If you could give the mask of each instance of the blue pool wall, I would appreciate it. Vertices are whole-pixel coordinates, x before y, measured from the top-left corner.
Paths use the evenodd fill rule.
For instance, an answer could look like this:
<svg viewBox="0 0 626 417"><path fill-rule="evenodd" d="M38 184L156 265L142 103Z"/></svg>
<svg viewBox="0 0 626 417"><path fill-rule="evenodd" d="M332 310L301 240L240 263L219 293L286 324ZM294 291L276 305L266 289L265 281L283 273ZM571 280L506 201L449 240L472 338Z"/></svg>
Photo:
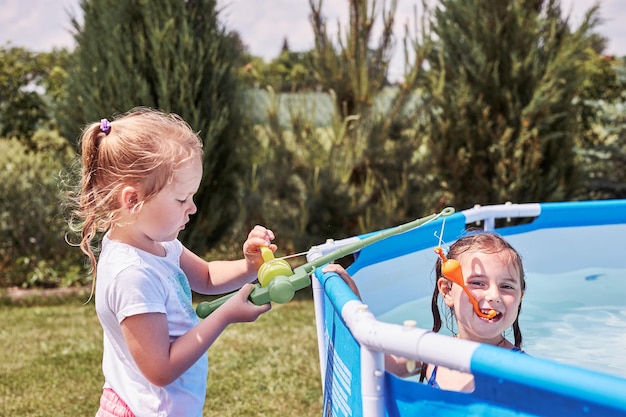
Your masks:
<svg viewBox="0 0 626 417"><path fill-rule="evenodd" d="M422 384L384 373L384 411L381 415L394 416L626 416L626 379L561 364L480 344L472 354L470 368L475 377L476 389L472 394L437 390ZM529 223L496 229L523 253L526 268L562 270L590 265L626 267L626 200L568 203L539 203L540 214ZM361 356L359 343L351 334L342 315L345 306L358 300L341 279L334 274L321 274L317 270L316 275L324 291L324 331L325 337L324 416L347 416L378 415L364 408L362 389L365 372L360 367ZM442 224L441 219L410 232L391 237L362 249L348 270L355 278L371 312L385 312L395 305L432 293L432 278L424 279L417 288L394 292L388 289L394 277L384 274L385 264L402 258L408 269L407 274L415 277L415 271L424 268L430 272L434 266L433 241L439 238ZM445 219L443 242L451 242L463 234L467 227L467 216L461 212Z"/></svg>

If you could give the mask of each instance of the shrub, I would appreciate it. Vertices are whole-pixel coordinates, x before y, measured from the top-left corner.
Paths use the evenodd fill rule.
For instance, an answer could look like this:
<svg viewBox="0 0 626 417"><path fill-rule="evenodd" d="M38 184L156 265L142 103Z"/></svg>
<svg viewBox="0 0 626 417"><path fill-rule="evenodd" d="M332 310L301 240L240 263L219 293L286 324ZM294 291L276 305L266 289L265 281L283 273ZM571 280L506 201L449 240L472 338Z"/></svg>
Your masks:
<svg viewBox="0 0 626 417"><path fill-rule="evenodd" d="M66 169L74 158L74 152L67 142L55 132L40 130L35 133L28 147L16 139L0 139L0 164L5 167L0 173L0 199L3 203L0 210L0 287L15 286L26 287L45 286L52 287L82 284L87 278L82 266L80 251L69 246L65 241L66 225L63 210L63 200L59 187L61 175Z"/></svg>

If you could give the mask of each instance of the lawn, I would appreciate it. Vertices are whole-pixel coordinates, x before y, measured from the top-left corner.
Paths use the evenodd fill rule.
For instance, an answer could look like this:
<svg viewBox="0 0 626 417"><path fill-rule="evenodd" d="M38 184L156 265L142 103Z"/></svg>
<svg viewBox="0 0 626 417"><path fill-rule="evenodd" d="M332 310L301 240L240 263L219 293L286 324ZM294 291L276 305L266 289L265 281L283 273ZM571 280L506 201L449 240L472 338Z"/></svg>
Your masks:
<svg viewBox="0 0 626 417"><path fill-rule="evenodd" d="M102 338L93 303L84 306L80 301L69 301L59 305L37 306L0 306L0 416L34 417L39 416L92 416L96 413L103 380L101 370ZM322 399L313 306L313 301L305 297L282 305L274 305L273 309L255 322L230 326L209 350L210 372L204 416L233 416L320 416Z"/></svg>

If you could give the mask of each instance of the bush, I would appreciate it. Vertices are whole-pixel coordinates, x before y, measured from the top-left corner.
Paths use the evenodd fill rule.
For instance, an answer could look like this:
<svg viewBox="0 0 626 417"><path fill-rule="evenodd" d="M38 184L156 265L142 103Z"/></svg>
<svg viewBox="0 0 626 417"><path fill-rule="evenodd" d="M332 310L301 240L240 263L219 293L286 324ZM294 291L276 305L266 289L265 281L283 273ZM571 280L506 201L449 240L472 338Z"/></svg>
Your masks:
<svg viewBox="0 0 626 417"><path fill-rule="evenodd" d="M16 139L0 139L0 164L6 168L0 172L0 199L3 203L0 209L0 287L14 286L29 287L44 286L48 287L69 286L86 283L87 275L82 267L81 252L69 246L65 241L66 225L63 210L64 205L59 186L61 175L75 158L74 152L67 142L55 132L41 130L35 133L28 147Z"/></svg>

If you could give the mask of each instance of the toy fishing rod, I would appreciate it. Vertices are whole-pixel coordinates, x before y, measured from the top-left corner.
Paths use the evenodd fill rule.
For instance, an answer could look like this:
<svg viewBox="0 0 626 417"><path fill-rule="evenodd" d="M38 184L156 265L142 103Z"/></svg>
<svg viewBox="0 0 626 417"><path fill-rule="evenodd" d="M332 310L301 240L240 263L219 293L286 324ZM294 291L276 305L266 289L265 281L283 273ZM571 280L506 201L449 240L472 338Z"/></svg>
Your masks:
<svg viewBox="0 0 626 417"><path fill-rule="evenodd" d="M261 250L264 261L258 272L258 280L248 298L256 305L261 305L273 302L283 304L293 299L295 292L306 287L311 284L310 276L317 268L358 251L369 245L395 235L417 228L442 216L449 216L456 211L451 207L447 207L440 212L379 232L335 250L312 261L297 267L292 271L291 267L288 262L282 259L275 259L273 254L269 248L262 247ZM204 319L235 294L231 293L214 300L201 302L196 309L197 316Z"/></svg>

